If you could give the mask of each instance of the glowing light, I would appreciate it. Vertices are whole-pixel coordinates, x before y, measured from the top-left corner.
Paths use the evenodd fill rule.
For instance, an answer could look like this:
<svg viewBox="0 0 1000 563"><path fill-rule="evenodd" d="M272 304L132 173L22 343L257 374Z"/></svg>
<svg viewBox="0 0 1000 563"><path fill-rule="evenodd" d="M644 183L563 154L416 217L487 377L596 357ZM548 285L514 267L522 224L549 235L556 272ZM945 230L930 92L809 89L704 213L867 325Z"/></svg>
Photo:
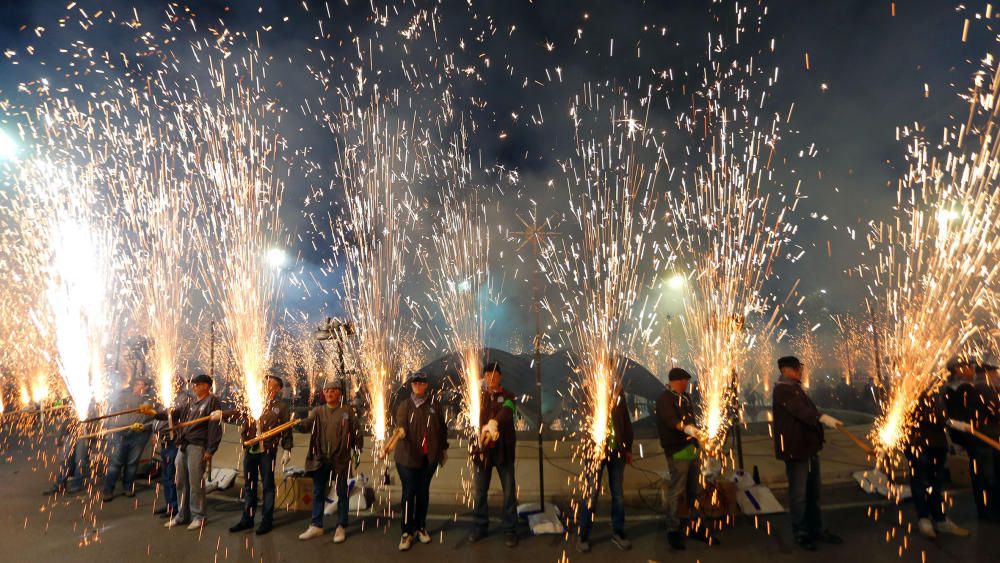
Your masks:
<svg viewBox="0 0 1000 563"><path fill-rule="evenodd" d="M667 280L667 285L670 290L678 291L684 288L686 284L686 278L681 274L675 274Z"/></svg>
<svg viewBox="0 0 1000 563"><path fill-rule="evenodd" d="M17 158L18 150L18 144L12 137L2 130L0 130L0 161L10 160L14 160Z"/></svg>
<svg viewBox="0 0 1000 563"><path fill-rule="evenodd" d="M273 248L267 251L267 261L270 266L275 269L281 269L289 262L288 256L285 250L278 248Z"/></svg>

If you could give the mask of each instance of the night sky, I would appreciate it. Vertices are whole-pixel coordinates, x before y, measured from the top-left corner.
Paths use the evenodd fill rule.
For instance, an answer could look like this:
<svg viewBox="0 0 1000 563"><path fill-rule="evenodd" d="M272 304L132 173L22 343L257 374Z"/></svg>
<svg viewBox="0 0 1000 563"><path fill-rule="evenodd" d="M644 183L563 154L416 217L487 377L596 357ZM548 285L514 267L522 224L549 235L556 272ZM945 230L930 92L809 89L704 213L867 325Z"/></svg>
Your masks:
<svg viewBox="0 0 1000 563"><path fill-rule="evenodd" d="M682 91L695 85L705 60L708 33L732 35L731 3L711 8L703 1L616 2L518 1L448 1L436 7L439 19L435 34L425 29L419 39L404 41L400 34L415 12L412 6L377 3L386 20L373 22L369 2L330 2L331 18L326 17L322 3L311 0L308 14L298 2L191 2L199 30L178 36L173 48L184 73L204 75L183 44L202 37L213 27L260 33L260 52L271 59L268 90L288 112L279 127L293 151L306 150L317 167L306 172L294 165L286 182L284 211L292 247L301 256L303 269L317 270L329 251L304 242L314 235L303 215L337 210L336 197L305 207L305 194L330 182L328 171L335 156L334 137L314 116L337 107L336 86L353 82L359 46L365 53L365 77L386 92L399 89L407 113L420 117L438 107L445 84L454 91L456 107L477 124L468 146L485 165L516 172L517 183L506 183L489 216L490 223L520 228L514 212L526 213L537 200L542 216L558 221L565 210L566 193L558 163L573 154L572 124L568 116L569 101L589 83L638 93L651 84L661 88L655 110L651 121L667 124L688 106ZM785 252L802 258L779 261L770 290L780 294L799 278L806 321L788 310L791 331L799 322L831 324L824 313L862 310L865 282L847 271L870 262L864 240L870 222L888 220L894 215L895 183L904 170L905 145L896 139L896 127L920 122L934 137L967 107L959 97L995 39L973 22L967 42L961 42L963 21L984 9L986 2L967 2L964 9L942 0L897 1L894 17L890 0L843 0L822 2L770 1L761 31L748 33L734 55L759 57L761 68L780 68L780 80L769 90L768 110L785 114L794 102L791 124L779 144L775 191L785 193L799 181L803 199L790 219L799 229ZM140 33L115 23L84 31L75 25L57 27L68 3L3 2L0 11L0 49L17 51L13 57L0 57L0 99L10 100L0 126L11 127L18 107L30 107L37 97L17 93L17 86L44 76L55 84L82 83L92 93L110 78L108 74L68 78L54 68L69 58L58 50L79 39L100 50L138 52ZM493 312L498 322L493 338L503 342L516 327L529 333L525 271L511 256L515 244L497 240L506 301ZM165 2L78 2L75 9L129 12L135 4L147 31L158 34ZM293 289L287 299L288 307L337 312L336 300L313 292L312 300ZM441 64L451 56L456 68L474 68L470 75L443 72ZM306 68L318 69L331 80L325 89ZM144 69L133 68L128 77L132 81L154 66L151 59ZM410 288L415 297L423 298L417 272ZM675 80L657 80L657 72L671 70ZM677 190L677 184L664 180L661 189ZM764 48L772 38L777 42L774 54ZM303 115L302 107L307 102L315 115ZM318 19L328 36L318 38ZM32 30L38 26L46 27L40 38Z"/></svg>

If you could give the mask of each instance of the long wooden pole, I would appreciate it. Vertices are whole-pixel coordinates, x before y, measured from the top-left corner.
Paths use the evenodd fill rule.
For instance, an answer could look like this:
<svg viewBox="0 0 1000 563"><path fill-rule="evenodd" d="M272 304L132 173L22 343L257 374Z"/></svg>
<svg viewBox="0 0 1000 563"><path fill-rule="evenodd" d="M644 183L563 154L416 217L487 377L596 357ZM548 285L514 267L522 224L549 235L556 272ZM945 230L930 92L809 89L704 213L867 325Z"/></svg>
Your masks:
<svg viewBox="0 0 1000 563"><path fill-rule="evenodd" d="M171 427L166 427L159 430L159 432L164 432L170 430L175 430L186 427L191 426L198 424L211 420L213 416L209 415L207 416L201 417L188 421L181 423L176 424ZM228 411L223 411L223 415L231 414L237 411L230 410Z"/></svg>
<svg viewBox="0 0 1000 563"><path fill-rule="evenodd" d="M120 432L132 429L133 424L123 426L105 429L87 434L81 435L77 439L87 439L99 437L104 435L109 434Z"/></svg>
<svg viewBox="0 0 1000 563"><path fill-rule="evenodd" d="M979 430L972 429L970 433L975 437L997 450L1000 450L1000 442L978 431Z"/></svg>
<svg viewBox="0 0 1000 563"><path fill-rule="evenodd" d="M846 436L869 455L874 455L874 448L859 438L854 434L848 430L842 425L837 426L837 428L840 432Z"/></svg>
<svg viewBox="0 0 1000 563"><path fill-rule="evenodd" d="M291 420L260 434L259 435L244 442L244 445L249 447L283 432L299 423L300 419L292 418Z"/></svg>
<svg viewBox="0 0 1000 563"><path fill-rule="evenodd" d="M121 415L129 414L133 413L138 412L146 408L150 408L152 405L141 405L140 407L132 408L106 414L86 419L80 422L87 423L92 422Z"/></svg>
<svg viewBox="0 0 1000 563"><path fill-rule="evenodd" d="M0 414L0 418L17 415L22 415L42 414L49 412L71 408L71 405L63 405L59 406L32 410L26 410L12 411Z"/></svg>

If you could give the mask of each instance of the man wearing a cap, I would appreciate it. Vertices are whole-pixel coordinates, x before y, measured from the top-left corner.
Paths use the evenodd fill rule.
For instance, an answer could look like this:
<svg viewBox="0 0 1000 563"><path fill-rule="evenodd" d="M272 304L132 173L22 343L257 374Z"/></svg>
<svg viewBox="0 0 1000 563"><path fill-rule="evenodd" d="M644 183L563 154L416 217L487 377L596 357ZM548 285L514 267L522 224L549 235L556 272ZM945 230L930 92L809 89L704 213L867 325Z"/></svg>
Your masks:
<svg viewBox="0 0 1000 563"><path fill-rule="evenodd" d="M117 482L121 477L126 497L135 497L134 482L140 457L149 440L150 430L145 424L150 418L138 411L139 407L153 402L149 393L152 382L143 377L135 377L130 388L121 390L114 395L110 403L110 411L137 410L133 412L106 419L105 428L132 426L130 430L112 433L109 442L108 470L101 495L102 502L110 502L114 497L114 490Z"/></svg>
<svg viewBox="0 0 1000 563"><path fill-rule="evenodd" d="M802 385L803 365L796 357L786 356L777 360L781 376L774 386L772 394L773 429L776 457L785 462L789 489L790 516L796 541L806 550L813 551L817 549L816 542L836 544L842 543L842 539L822 527L819 499L821 484L819 453L824 442L824 426L833 430L842 425L840 421L826 414L821 414L806 393Z"/></svg>
<svg viewBox="0 0 1000 563"><path fill-rule="evenodd" d="M997 413L992 412L984 394L985 386L976 386L975 375L980 369L976 362L963 358L954 358L946 364L951 377L943 392L945 406L952 442L961 446L968 454L971 483L979 520L1000 521L1000 484L997 479L997 465L1000 461L1000 456L992 447L970 434L972 428L997 439ZM986 370L982 369L984 377Z"/></svg>
<svg viewBox="0 0 1000 563"><path fill-rule="evenodd" d="M352 407L343 401L343 387L340 379L328 379L324 385L323 392L325 404L312 409L307 417L295 426L298 431L311 433L309 448L306 459L306 469L313 480L313 503L310 524L306 531L299 535L299 540L308 540L324 535L323 518L328 489L331 479L335 479L337 499L338 519L333 542L338 543L345 541L349 510L348 481L353 451L364 447L358 421Z"/></svg>
<svg viewBox="0 0 1000 563"><path fill-rule="evenodd" d="M279 444L283 450L282 465L286 465L290 459L293 440L291 428L275 436L270 437L251 446L244 446L243 467L244 486L243 491L244 510L240 521L230 528L230 532L238 532L253 529L257 507L257 481L259 476L262 485L263 495L261 522L256 531L256 535L262 535L272 531L276 490L274 474ZM254 420L248 411L244 410L225 418L227 422L237 423L241 425L241 443L245 443L259 435L290 421L290 410L288 405L282 398L283 380L277 374L270 374L266 381L266 402L259 420Z"/></svg>
<svg viewBox="0 0 1000 563"><path fill-rule="evenodd" d="M690 524L700 487L699 478L699 441L700 432L696 425L696 419L691 396L687 391L692 375L682 368L674 367L668 372L668 386L656 401L655 411L658 434L665 456L669 473L666 498L666 518L669 543L674 550L686 550L685 536L689 534L693 537L713 541L707 529L700 531L691 528ZM683 521L679 516L680 499L683 494L689 517Z"/></svg>
<svg viewBox="0 0 1000 563"><path fill-rule="evenodd" d="M384 455L394 451L394 460L402 485L401 539L398 547L399 551L408 551L415 540L428 545L432 540L426 529L430 483L439 465L443 466L447 460L448 439L443 406L428 391L428 378L426 373L416 372L409 377L411 395L398 405L393 420L395 430L384 446Z"/></svg>
<svg viewBox="0 0 1000 563"><path fill-rule="evenodd" d="M157 412L155 418L159 420L172 420L175 426L211 415L211 419L175 430L178 451L175 461L176 477L175 481L178 492L178 513L164 525L168 528L188 524L187 530L199 530L207 521L204 475L208 464L220 445L222 434L221 420L223 416L220 400L212 392L213 380L208 374L198 374L190 380L194 398L188 402L165 411Z"/></svg>

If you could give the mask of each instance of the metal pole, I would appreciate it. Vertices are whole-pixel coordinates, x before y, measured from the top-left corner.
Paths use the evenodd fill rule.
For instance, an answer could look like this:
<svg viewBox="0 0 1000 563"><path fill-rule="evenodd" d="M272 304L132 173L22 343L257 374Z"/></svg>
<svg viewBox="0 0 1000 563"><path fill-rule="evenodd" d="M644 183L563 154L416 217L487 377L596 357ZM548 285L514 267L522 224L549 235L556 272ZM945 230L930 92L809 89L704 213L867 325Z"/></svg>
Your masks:
<svg viewBox="0 0 1000 563"><path fill-rule="evenodd" d="M545 508L543 446L543 408L542 389L541 368L540 364L541 356L540 347L542 335L541 326L541 304L538 261L538 244L532 245L535 264L533 277L535 298L534 309L535 307L536 333L534 340L534 357L536 382L538 429L537 441L538 445L539 493L540 510L544 512Z"/></svg>
<svg viewBox="0 0 1000 563"><path fill-rule="evenodd" d="M215 320L210 321L210 375L214 378L215 374Z"/></svg>
<svg viewBox="0 0 1000 563"><path fill-rule="evenodd" d="M734 389L734 393L733 397L735 402L733 414L733 418L734 438L736 443L738 468L740 471L744 471L744 460L742 440L739 416L739 388L737 382L737 375L734 369L732 381Z"/></svg>

